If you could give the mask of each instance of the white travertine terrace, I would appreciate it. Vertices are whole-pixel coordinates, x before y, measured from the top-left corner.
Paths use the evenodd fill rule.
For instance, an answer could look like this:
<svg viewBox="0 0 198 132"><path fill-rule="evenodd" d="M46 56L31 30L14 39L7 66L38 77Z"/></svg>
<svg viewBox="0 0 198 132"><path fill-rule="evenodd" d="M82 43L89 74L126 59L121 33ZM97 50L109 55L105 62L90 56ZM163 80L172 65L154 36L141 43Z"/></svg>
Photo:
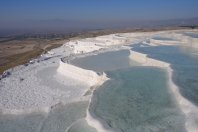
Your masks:
<svg viewBox="0 0 198 132"><path fill-rule="evenodd" d="M83 94L89 90L91 86L99 86L107 80L106 74L100 75L93 71L83 69L72 65L62 61L61 58L78 55L84 53L90 53L94 51L98 51L102 49L111 49L134 44L143 43L150 46L167 45L182 45L194 48L198 48L198 38L194 38L184 35L183 32L198 32L197 30L182 30L178 31L145 32L137 33L119 33L91 38L76 40L72 40L66 43L62 46L51 51L35 59L31 60L27 65L23 65L7 70L12 74L0 80L0 113L5 114L15 114L30 113L36 111L41 111L48 113L51 107L61 102L65 102L78 101L84 99ZM196 132L198 126L196 124L196 120L198 120L198 108L181 96L177 86L172 81L172 69L170 68L170 64L150 58L148 58L146 54L142 54L137 52L131 51L130 58L146 66L153 66L167 69L168 73L170 88L178 103L181 109L186 116L186 129L190 132ZM90 125L99 129L102 129L102 125L88 112L86 119ZM173 39L174 40L158 40L153 37L160 36ZM50 86L55 83L59 86L62 86L62 89Z"/></svg>

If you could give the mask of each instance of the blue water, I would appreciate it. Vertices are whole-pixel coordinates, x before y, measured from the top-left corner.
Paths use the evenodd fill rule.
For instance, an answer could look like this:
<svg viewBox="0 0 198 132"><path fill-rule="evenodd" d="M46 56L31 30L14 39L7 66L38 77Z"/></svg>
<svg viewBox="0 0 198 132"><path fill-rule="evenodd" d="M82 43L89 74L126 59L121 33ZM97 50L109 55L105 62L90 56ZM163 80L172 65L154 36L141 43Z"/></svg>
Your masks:
<svg viewBox="0 0 198 132"><path fill-rule="evenodd" d="M103 120L107 123L110 128L115 129L120 132L147 132L151 131L160 132L185 132L184 123L185 119L178 108L174 100L168 90L166 81L167 79L165 71L159 69L147 67L136 67L132 68L107 72L107 76L111 78L111 80L106 82L103 86L95 91L93 96L91 105L90 110L94 112L96 116Z"/></svg>
<svg viewBox="0 0 198 132"><path fill-rule="evenodd" d="M112 70L124 68L129 67L129 59L128 57L130 54L129 50L122 50L118 51L114 51L103 53L97 55L84 57L83 58L79 58L72 60L71 61L72 64L85 69L93 70L99 72Z"/></svg>
<svg viewBox="0 0 198 132"><path fill-rule="evenodd" d="M196 33L183 33L184 35L194 38L198 38L198 34Z"/></svg>
<svg viewBox="0 0 198 132"><path fill-rule="evenodd" d="M175 39L165 37L157 36L155 37L153 37L153 39L158 40L162 40L171 41Z"/></svg>
<svg viewBox="0 0 198 132"><path fill-rule="evenodd" d="M136 45L133 49L134 50L143 53L148 54L149 57L160 60L166 62L170 63L173 70L174 70L173 75L173 79L175 83L179 86L179 89L182 95L196 105L198 105L198 61L198 57L193 55L192 52L192 51L198 53L197 51L193 50L186 49L182 49L178 47L174 46L167 46L147 47L141 47Z"/></svg>

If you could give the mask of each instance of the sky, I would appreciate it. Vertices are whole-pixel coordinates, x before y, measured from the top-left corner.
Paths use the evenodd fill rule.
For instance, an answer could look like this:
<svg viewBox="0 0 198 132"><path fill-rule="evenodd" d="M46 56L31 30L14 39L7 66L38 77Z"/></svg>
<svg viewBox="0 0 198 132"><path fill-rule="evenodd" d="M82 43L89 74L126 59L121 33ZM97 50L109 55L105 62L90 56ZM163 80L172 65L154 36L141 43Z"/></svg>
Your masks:
<svg viewBox="0 0 198 132"><path fill-rule="evenodd" d="M4 30L9 29L23 29L46 28L60 28L64 26L66 28L70 28L74 27L78 28L83 27L92 27L99 27L111 25L115 24L119 25L129 23L133 21L158 20L183 19L194 18L198 17L198 0L0 0L0 29Z"/></svg>

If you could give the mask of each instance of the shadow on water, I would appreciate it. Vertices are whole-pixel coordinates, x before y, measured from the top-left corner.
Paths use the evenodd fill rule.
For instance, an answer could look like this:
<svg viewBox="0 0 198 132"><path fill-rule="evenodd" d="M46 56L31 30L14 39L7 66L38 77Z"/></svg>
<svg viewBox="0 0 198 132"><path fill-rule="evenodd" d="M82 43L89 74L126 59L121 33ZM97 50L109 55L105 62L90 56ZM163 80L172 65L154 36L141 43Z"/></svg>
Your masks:
<svg viewBox="0 0 198 132"><path fill-rule="evenodd" d="M182 95L183 96L193 103L198 106L198 95L197 97L198 91L198 58L197 56L193 56L193 52L196 52L196 54L198 53L197 51L186 48L182 48L184 49L174 46L167 46L143 47L136 45L132 50L142 53L149 55L148 56L148 57L166 62L170 63L173 70L174 70L173 75L173 80L179 87L180 92Z"/></svg>

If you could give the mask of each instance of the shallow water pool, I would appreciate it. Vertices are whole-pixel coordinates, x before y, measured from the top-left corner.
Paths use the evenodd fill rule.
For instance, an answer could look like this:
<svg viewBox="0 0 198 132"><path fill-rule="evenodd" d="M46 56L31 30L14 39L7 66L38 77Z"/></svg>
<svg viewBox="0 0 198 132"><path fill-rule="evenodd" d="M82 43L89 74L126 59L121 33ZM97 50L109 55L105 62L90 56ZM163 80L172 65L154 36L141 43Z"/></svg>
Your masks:
<svg viewBox="0 0 198 132"><path fill-rule="evenodd" d="M35 113L20 115L0 115L0 132L65 132L66 129L74 122L85 117L86 115L86 110L88 106L88 102L84 101L86 102L78 102L65 105L59 105L54 108L53 109L50 113L46 114L47 113L38 113L40 112Z"/></svg>
<svg viewBox="0 0 198 132"><path fill-rule="evenodd" d="M121 50L119 51L114 51L103 53L101 53L97 55L89 56L75 59L71 61L72 64L85 69L93 70L99 72L113 70L118 69L125 68L130 66L129 62L129 58L128 57L130 54L129 50Z"/></svg>
<svg viewBox="0 0 198 132"><path fill-rule="evenodd" d="M107 123L106 128L110 128L120 132L147 132L151 131L160 132L160 131L167 132L185 132L184 124L185 120L184 116L180 111L176 104L174 99L168 89L167 82L166 72L162 70L156 68L146 67L132 67L134 68L124 69L116 71L107 72L107 74L111 79L98 89L94 93L90 109L95 115Z"/></svg>

